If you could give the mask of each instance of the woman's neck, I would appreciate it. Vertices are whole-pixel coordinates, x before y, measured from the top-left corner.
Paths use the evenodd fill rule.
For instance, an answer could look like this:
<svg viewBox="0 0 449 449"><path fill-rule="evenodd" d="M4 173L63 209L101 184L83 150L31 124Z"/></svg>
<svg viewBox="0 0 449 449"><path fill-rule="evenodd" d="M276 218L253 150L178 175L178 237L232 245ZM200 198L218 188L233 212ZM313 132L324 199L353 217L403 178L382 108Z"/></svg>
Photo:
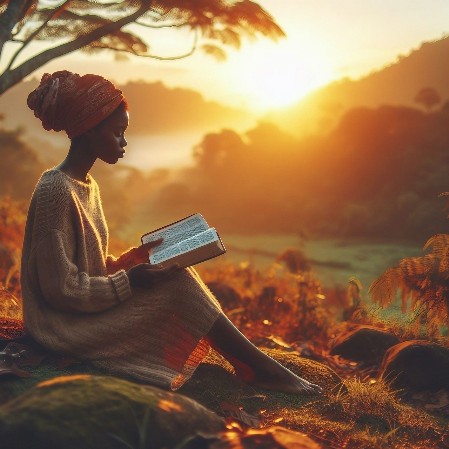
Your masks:
<svg viewBox="0 0 449 449"><path fill-rule="evenodd" d="M94 164L96 159L92 154L87 145L81 145L75 141L72 141L69 151L65 159L57 167L57 168L73 178L80 181L85 182L87 181L87 174Z"/></svg>

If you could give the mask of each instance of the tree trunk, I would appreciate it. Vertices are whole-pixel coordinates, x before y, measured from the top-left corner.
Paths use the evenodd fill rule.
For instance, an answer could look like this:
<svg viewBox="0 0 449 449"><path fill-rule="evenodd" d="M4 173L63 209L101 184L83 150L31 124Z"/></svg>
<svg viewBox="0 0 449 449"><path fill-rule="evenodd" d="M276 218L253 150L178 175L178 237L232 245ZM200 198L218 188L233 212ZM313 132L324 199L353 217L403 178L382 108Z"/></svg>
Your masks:
<svg viewBox="0 0 449 449"><path fill-rule="evenodd" d="M141 1L141 6L133 13L114 22L109 23L85 35L79 37L74 40L44 51L38 54L14 68L3 73L0 77L0 95L16 84L17 84L27 76L48 62L52 60L75 51L84 47L106 35L112 33L126 25L136 20L148 10L152 2L151 0ZM11 1L10 4L17 2Z"/></svg>
<svg viewBox="0 0 449 449"><path fill-rule="evenodd" d="M29 3L29 0L15 0L9 2L7 6L5 11L0 16L0 58L6 41L10 40L12 31L15 25L19 20L23 12L27 7Z"/></svg>

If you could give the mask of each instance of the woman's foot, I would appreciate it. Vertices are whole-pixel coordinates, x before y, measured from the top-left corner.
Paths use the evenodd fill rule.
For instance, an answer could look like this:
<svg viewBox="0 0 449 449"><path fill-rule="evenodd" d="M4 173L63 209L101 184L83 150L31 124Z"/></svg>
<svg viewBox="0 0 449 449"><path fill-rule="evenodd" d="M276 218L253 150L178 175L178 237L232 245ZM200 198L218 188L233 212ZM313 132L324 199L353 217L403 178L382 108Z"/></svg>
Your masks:
<svg viewBox="0 0 449 449"><path fill-rule="evenodd" d="M212 327L206 337L207 340L212 347L226 358L234 367L237 376L243 381L254 386L266 389L290 393L309 394L319 394L323 390L317 385L313 384L298 376L275 360L263 352L248 340L232 323L224 314L220 314Z"/></svg>
<svg viewBox="0 0 449 449"><path fill-rule="evenodd" d="M298 376L278 363L279 366L274 372L271 370L261 373L256 372L253 380L251 384L260 388L284 392L290 393L309 394L319 394L323 392L321 387L306 380Z"/></svg>
<svg viewBox="0 0 449 449"><path fill-rule="evenodd" d="M255 370L237 360L232 360L235 370L236 376L246 383L253 385L253 386L265 389L291 393L312 394L318 394L322 393L322 388L300 377L285 367L275 360L264 354L261 363L259 370Z"/></svg>
<svg viewBox="0 0 449 449"><path fill-rule="evenodd" d="M321 387L306 380L298 376L294 376L296 377L288 381L284 380L276 381L275 379L265 380L254 380L252 383L254 386L265 389L272 390L289 393L308 394L322 394L322 389Z"/></svg>

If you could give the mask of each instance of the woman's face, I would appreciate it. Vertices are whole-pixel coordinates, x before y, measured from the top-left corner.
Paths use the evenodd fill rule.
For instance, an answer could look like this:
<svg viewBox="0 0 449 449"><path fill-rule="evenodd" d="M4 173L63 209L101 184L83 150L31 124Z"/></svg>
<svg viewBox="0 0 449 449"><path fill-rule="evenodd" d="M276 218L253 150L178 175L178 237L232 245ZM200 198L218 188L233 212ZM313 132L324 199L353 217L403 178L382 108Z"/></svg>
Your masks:
<svg viewBox="0 0 449 449"><path fill-rule="evenodd" d="M97 158L109 164L113 164L117 163L118 159L123 157L125 153L125 149L127 142L124 135L129 123L129 116L127 111L122 103L109 117L105 119L97 126L88 132L91 147Z"/></svg>

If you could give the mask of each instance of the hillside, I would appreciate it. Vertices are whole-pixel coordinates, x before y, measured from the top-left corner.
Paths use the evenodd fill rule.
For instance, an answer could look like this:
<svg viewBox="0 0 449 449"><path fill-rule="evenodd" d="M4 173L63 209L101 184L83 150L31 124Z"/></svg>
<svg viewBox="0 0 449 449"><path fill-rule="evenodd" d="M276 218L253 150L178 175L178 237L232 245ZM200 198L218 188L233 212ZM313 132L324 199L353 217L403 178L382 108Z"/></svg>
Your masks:
<svg viewBox="0 0 449 449"><path fill-rule="evenodd" d="M339 117L349 109L360 106L377 107L386 104L390 105L419 106L414 102L414 98L419 90L424 87L433 87L440 95L443 103L449 100L449 85L446 81L449 77L449 35L441 39L422 43L418 48L413 50L406 56L398 55L397 60L357 80L343 79L330 84L310 94L292 107L269 114L268 118L288 130L297 134L321 131L334 125Z"/></svg>
<svg viewBox="0 0 449 449"><path fill-rule="evenodd" d="M255 119L248 111L227 107L215 102L206 101L198 92L184 88L170 88L159 82L133 81L119 87L123 90L128 100L131 118L128 136L141 136L174 135L188 132L197 134L199 139L201 135L213 129L219 129L229 127L242 130L254 124ZM26 101L28 94L36 87L38 82L36 77L19 84L0 96L0 113L5 116L4 122L7 128L13 129L19 126L26 129L24 139L33 144L37 151L46 152L40 155L49 160L48 155L54 153L57 160L64 154L57 148L67 146L64 133L47 132L42 129L39 122L27 106ZM184 148L188 152L190 147Z"/></svg>

